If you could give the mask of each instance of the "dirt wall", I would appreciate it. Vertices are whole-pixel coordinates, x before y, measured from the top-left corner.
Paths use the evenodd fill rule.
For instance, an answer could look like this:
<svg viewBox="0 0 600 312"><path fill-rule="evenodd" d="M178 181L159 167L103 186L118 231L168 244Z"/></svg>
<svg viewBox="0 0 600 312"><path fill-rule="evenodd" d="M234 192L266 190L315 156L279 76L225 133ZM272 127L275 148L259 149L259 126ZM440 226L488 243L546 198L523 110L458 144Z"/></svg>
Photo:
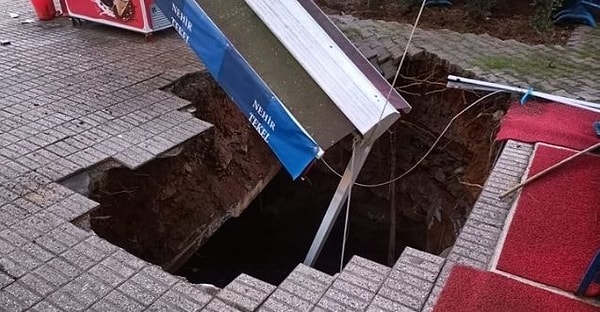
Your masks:
<svg viewBox="0 0 600 312"><path fill-rule="evenodd" d="M499 150L499 146L493 143L500 121L508 106L509 97L497 96L480 104L456 119L452 126L429 156L411 173L395 183L395 203L397 214L397 250L401 250L405 245L438 254L452 245L478 195ZM385 134L377 141L358 179L359 183L372 185L387 181L404 173L424 155L452 118L482 95L444 87L448 74L467 76L469 75L430 55L422 54L418 57L407 62L397 87L413 108L411 112L403 117ZM360 194L359 201L367 198L372 204L364 205L356 213L356 219L375 220L374 226L389 227L391 194L389 185L373 188L355 187L366 191L354 192ZM342 171L350 155L350 141L348 140L327 153L325 158L338 172ZM392 149L394 149L397 171L390 175ZM329 171L325 166L319 166L321 170Z"/></svg>
<svg viewBox="0 0 600 312"><path fill-rule="evenodd" d="M101 236L142 258L170 269L175 269L229 218L239 215L279 170L280 165L266 145L250 126L236 106L205 73L196 73L184 77L171 86L170 91L192 102L196 109L196 117L214 124L214 128L184 144L183 152L175 157L154 160L135 171L122 168L109 170L101 180L94 183L91 198L101 203L101 207L91 216L92 228Z"/></svg>
<svg viewBox="0 0 600 312"><path fill-rule="evenodd" d="M182 153L172 158L156 160L138 170L112 169L94 188L92 198L103 204L91 218L93 229L104 237L145 259L175 270L227 220L242 211L279 170L280 166L265 144L250 126L238 109L205 73L196 73L182 78L169 88L172 92L193 102L198 117L215 125L213 130L187 143ZM431 154L410 174L393 184L395 195L396 245L395 259L406 245L438 254L452 245L488 174L499 148L492 143L500 120L508 104L508 98L495 98L484 102L458 119ZM398 86L414 108L377 141L358 181L363 184L378 184L404 173L423 156L452 117L480 96L444 87L447 74L467 75L432 57L424 55L407 63ZM261 198L259 219L266 218L271 226L289 227L286 222L308 229L288 240L298 241L284 264L271 270L278 270L301 262L339 179L319 161L308 174L306 180L289 185L281 182ZM347 255L357 254L382 263L387 261L389 224L392 219L390 184L378 187L356 186L353 192ZM334 272L338 264L342 226L338 223L321 257L319 269ZM325 158L338 172L342 172L351 154L351 138L347 138L326 152ZM185 266L193 273L205 269L189 263ZM237 237L244 234L234 227L228 237ZM396 171L391 172L392 155L395 155ZM310 219L308 223L300 223L298 214ZM281 258L281 248L277 248L272 256ZM257 260L251 267L259 267L264 260ZM233 257L247 263L249 257Z"/></svg>

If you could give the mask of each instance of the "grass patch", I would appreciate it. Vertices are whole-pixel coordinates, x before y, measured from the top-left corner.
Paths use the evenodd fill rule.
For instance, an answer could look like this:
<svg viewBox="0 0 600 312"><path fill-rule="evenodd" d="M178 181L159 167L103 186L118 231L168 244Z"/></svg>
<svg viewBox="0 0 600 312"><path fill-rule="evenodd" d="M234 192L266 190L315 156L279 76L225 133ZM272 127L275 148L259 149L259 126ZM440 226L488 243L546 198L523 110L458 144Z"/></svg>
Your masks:
<svg viewBox="0 0 600 312"><path fill-rule="evenodd" d="M347 28L342 28L341 31L352 41L362 39L362 35L360 29L352 27L345 27Z"/></svg>
<svg viewBox="0 0 600 312"><path fill-rule="evenodd" d="M528 76L540 78L546 78L550 76L562 76L564 70L573 66L574 64L566 62L563 58L540 53L532 53L530 54L516 57L499 55L497 56L485 56L477 60L475 64L483 69L494 70L500 70L509 71L521 76Z"/></svg>
<svg viewBox="0 0 600 312"><path fill-rule="evenodd" d="M600 57L600 48L589 41L591 40L587 40L578 50L577 48L578 57L583 58L590 58L596 61L599 61Z"/></svg>

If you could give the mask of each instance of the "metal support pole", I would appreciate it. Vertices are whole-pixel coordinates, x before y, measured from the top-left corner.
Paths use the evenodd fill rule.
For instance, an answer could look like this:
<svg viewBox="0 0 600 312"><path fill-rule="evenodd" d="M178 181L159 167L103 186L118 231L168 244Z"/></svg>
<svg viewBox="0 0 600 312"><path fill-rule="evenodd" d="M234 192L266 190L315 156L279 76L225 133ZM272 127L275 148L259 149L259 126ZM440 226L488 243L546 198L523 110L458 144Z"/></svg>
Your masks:
<svg viewBox="0 0 600 312"><path fill-rule="evenodd" d="M317 259L344 204L347 198L349 189L355 182L365 162L373 144L373 140L362 140L356 144L355 148L353 168L354 173L351 170L352 158L349 162L335 192L310 248L304 262L305 265L312 267Z"/></svg>

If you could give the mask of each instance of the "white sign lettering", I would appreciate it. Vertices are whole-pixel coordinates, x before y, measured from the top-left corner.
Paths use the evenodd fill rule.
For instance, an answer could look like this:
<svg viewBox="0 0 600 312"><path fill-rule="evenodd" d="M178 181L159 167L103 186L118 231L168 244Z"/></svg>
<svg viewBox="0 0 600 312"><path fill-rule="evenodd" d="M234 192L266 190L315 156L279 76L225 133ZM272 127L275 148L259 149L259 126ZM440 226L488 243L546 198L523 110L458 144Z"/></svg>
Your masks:
<svg viewBox="0 0 600 312"><path fill-rule="evenodd" d="M257 100L254 100L252 107L255 110L256 114L252 113L249 114L249 120L252 125L263 139L268 143L269 142L269 138L272 132L275 131L276 124L275 123L270 116Z"/></svg>
<svg viewBox="0 0 600 312"><path fill-rule="evenodd" d="M178 23L174 17L171 18L171 23L174 28L186 43L187 44L189 44L189 36L183 27Z"/></svg>
<svg viewBox="0 0 600 312"><path fill-rule="evenodd" d="M172 6L172 11L174 12L175 16L177 16L182 23L185 28L190 32L192 31L192 24L191 22L185 14L173 3Z"/></svg>
<svg viewBox="0 0 600 312"><path fill-rule="evenodd" d="M274 132L275 129L275 123L267 113L265 109L255 100L253 103L253 107L258 114L267 124Z"/></svg>
<svg viewBox="0 0 600 312"><path fill-rule="evenodd" d="M249 117L249 121L266 143L269 143L269 140L270 134L267 128L266 129L260 121L254 114L250 113Z"/></svg>

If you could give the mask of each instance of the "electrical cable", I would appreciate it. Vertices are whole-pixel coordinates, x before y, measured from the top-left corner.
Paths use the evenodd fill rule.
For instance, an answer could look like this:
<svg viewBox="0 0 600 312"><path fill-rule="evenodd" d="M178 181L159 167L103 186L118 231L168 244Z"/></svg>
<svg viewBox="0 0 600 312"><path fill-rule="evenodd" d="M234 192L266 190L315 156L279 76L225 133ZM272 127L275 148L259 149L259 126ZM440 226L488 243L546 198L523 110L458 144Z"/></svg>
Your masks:
<svg viewBox="0 0 600 312"><path fill-rule="evenodd" d="M401 71L402 66L404 62L418 24L422 15L427 0L423 0L418 14L406 44L403 54L386 98L386 100L379 117L376 127L378 127L384 115L386 109L390 101L391 96ZM351 197L352 186L356 184L355 182L350 185L348 192L346 214L344 228L340 266L340 273L343 268L345 249L347 238ZM350 166L350 171L352 175L354 175L354 171L353 165L355 153L355 149L356 141L353 143L352 156ZM333 171L341 177L334 169ZM327 163L327 165L331 170L332 169ZM373 135L376 131L372 131ZM320 159L325 162L323 158Z"/></svg>
<svg viewBox="0 0 600 312"><path fill-rule="evenodd" d="M401 70L405 60L411 43L423 12L426 5L427 0L423 0L410 34L408 38L407 43L404 50L398 66L394 77L391 84L388 94L387 94L385 103L379 117L378 124L383 118L383 116L388 105L395 86L400 75Z"/></svg>
<svg viewBox="0 0 600 312"><path fill-rule="evenodd" d="M346 203L346 212L344 226L341 255L340 262L340 273L343 269L344 263L345 250L348 234L349 216L351 199L352 191L352 185L349 186L348 193L348 197ZM353 143L352 155L350 161L350 166L349 168L353 175L354 173L354 163L356 152L355 147L357 142L355 139Z"/></svg>
<svg viewBox="0 0 600 312"><path fill-rule="evenodd" d="M444 129L434 142L430 148L414 165L401 175L390 180L385 182L374 184L364 184L356 182L354 184L361 187L370 188L374 188L384 186L397 181L403 178L410 173L420 165L424 160L434 149L441 139L449 129L455 120L467 111L481 102L486 99L494 95L505 92L503 90L499 90L488 94L480 98L465 108L457 114L452 118ZM322 162L326 165L326 167L339 177L341 178L343 176L333 168L321 157Z"/></svg>

